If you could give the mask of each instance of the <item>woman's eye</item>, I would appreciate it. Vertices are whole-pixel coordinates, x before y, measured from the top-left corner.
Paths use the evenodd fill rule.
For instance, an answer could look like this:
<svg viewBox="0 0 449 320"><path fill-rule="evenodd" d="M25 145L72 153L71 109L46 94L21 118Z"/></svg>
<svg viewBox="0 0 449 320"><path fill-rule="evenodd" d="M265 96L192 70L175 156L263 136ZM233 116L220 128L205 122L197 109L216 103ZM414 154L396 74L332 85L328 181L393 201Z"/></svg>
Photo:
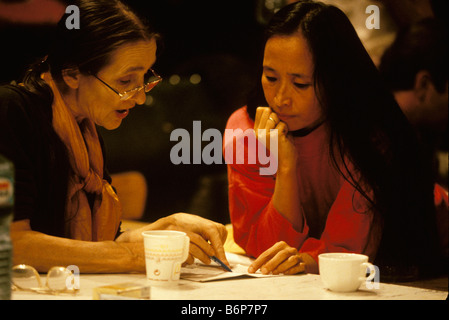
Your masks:
<svg viewBox="0 0 449 320"><path fill-rule="evenodd" d="M137 77L134 75L128 75L121 78L118 78L118 84L124 87L132 86L133 84L137 83Z"/></svg>
<svg viewBox="0 0 449 320"><path fill-rule="evenodd" d="M131 80L119 80L119 83L122 85L126 85L130 84Z"/></svg>
<svg viewBox="0 0 449 320"><path fill-rule="evenodd" d="M294 83L295 87L299 88L300 89L304 89L309 87L310 85L311 84L296 83Z"/></svg>
<svg viewBox="0 0 449 320"><path fill-rule="evenodd" d="M275 77L265 76L266 79L270 82L274 82L278 79Z"/></svg>

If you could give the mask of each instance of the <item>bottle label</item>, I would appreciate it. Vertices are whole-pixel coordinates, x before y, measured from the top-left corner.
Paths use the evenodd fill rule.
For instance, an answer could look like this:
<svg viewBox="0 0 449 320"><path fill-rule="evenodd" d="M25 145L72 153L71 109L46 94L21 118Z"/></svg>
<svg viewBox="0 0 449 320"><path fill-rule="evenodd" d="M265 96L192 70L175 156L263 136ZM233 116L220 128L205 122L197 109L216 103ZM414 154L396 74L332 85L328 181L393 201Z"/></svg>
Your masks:
<svg viewBox="0 0 449 320"><path fill-rule="evenodd" d="M3 177L0 177L0 206L11 205L13 205L13 197L14 193L13 184L11 180Z"/></svg>

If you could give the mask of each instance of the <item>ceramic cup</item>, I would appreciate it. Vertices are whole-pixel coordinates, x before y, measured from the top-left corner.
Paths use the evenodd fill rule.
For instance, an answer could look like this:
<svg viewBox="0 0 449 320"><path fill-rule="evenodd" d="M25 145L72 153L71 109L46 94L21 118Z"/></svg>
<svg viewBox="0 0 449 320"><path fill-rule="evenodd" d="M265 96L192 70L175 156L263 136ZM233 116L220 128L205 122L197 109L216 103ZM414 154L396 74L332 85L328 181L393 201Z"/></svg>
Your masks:
<svg viewBox="0 0 449 320"><path fill-rule="evenodd" d="M147 279L152 286L161 286L174 285L179 282L181 267L182 263L186 261L189 253L190 238L184 232L164 230L155 230L153 231L145 231L142 233L144 240L144 244L146 264L146 269Z"/></svg>
<svg viewBox="0 0 449 320"><path fill-rule="evenodd" d="M368 256L360 254L346 253L325 253L319 255L319 269L320 277L325 287L332 291L339 292L347 292L356 291L364 281L371 281L375 276L375 266L368 262ZM367 278L366 274L368 268L370 273Z"/></svg>

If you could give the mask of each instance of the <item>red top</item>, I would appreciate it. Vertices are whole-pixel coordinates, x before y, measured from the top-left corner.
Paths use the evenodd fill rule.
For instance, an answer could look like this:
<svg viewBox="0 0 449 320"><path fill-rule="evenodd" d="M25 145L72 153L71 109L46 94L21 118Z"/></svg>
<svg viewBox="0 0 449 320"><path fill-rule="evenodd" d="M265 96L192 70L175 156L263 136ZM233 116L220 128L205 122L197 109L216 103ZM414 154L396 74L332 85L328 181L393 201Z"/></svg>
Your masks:
<svg viewBox="0 0 449 320"><path fill-rule="evenodd" d="M298 154L297 174L302 210L304 214L304 228L300 232L294 229L289 221L274 208L272 201L275 184L275 175L260 175L260 164L247 164L247 157L245 153L245 164L236 164L236 159L226 158L230 152L224 153L228 169L229 193L229 206L235 241L250 255L256 257L276 243L281 240L305 253L309 254L318 262L318 254L325 252L351 252L367 254L373 261L379 244L381 231L380 223L376 222L368 201L348 182L341 175L331 163L328 148L328 132L325 124L304 137L296 137L294 141ZM252 129L254 124L243 107L232 114L228 121L224 139L224 150L229 146L229 140L234 142L234 154L239 154L251 146L243 136L245 129ZM239 134L233 131L234 139L229 129L243 129ZM243 144L246 148L237 148Z"/></svg>

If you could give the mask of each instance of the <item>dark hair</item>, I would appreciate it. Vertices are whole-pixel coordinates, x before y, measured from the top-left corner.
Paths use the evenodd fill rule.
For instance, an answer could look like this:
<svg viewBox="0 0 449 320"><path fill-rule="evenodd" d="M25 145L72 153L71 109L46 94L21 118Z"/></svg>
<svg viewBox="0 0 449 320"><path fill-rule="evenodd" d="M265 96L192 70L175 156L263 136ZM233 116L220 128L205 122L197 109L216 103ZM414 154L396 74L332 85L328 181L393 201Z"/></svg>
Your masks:
<svg viewBox="0 0 449 320"><path fill-rule="evenodd" d="M428 18L411 25L400 31L392 45L383 54L379 68L382 76L390 89L394 91L401 90L408 90L413 88L416 74L422 70L427 70L436 89L441 93L445 91L448 79L447 71L448 69L448 60L447 25L436 19Z"/></svg>
<svg viewBox="0 0 449 320"><path fill-rule="evenodd" d="M329 142L332 161L346 180L353 184L371 203L384 222L382 238L378 252L376 265L407 266L411 264L420 267L425 267L425 258L419 254L433 254L437 247L435 216L435 209L433 203L433 184L430 167L422 158L416 137L411 126L395 101L393 95L384 86L377 69L362 44L349 20L341 10L333 6L311 1L299 1L283 8L274 15L267 29L266 40L275 35L292 35L299 32L306 38L314 60L314 83L318 98L326 114L331 133ZM257 105L266 105L260 80L255 94L251 96L248 105L248 114L254 116ZM361 179L349 175L344 159L348 159L361 174ZM369 198L365 185L372 189L375 198Z"/></svg>
<svg viewBox="0 0 449 320"><path fill-rule="evenodd" d="M43 60L34 65L26 72L22 82L27 89L34 92L52 97L51 90L40 77L41 73L49 70L56 82L62 82L62 70L78 67L81 73L91 72L95 74L107 64L112 52L124 44L142 40L159 39L159 35L153 31L144 20L140 18L121 2L117 0L76 0L72 2L80 9L80 29L67 29L66 20L70 14L64 14L57 25L48 54Z"/></svg>

